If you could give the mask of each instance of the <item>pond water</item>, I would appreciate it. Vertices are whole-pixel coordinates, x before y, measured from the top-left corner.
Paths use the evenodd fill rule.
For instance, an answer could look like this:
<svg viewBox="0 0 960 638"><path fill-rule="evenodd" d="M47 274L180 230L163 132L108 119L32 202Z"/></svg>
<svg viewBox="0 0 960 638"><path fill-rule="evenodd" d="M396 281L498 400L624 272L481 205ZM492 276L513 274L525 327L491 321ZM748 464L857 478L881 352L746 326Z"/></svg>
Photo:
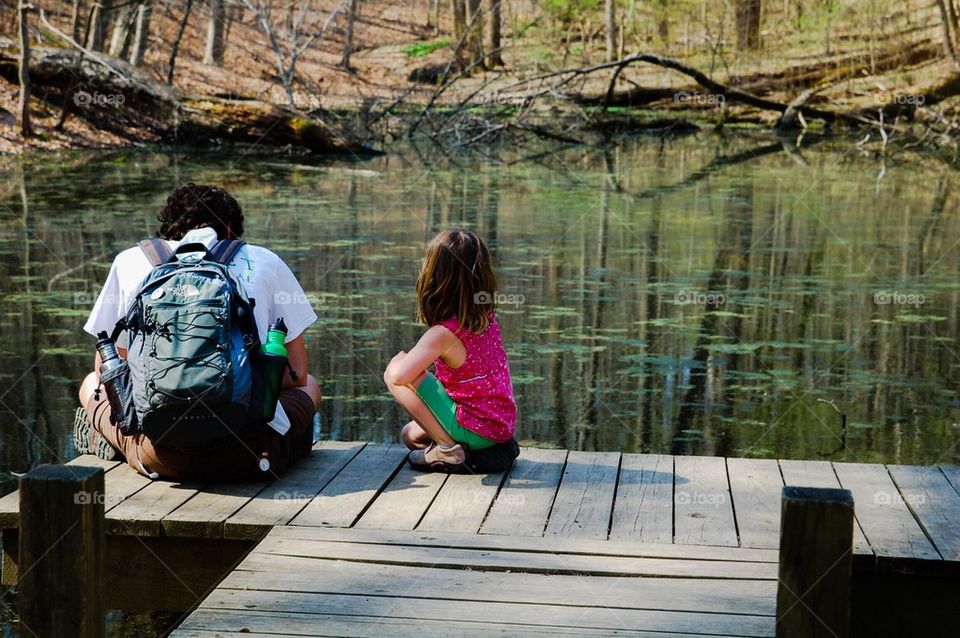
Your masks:
<svg viewBox="0 0 960 638"><path fill-rule="evenodd" d="M733 133L634 139L604 148L490 150L482 157L447 157L433 149L407 147L367 162L318 162L301 158L148 150L0 159L0 488L13 490L13 475L42 462L63 462L75 456L70 437L76 386L92 362L92 340L80 331L114 254L154 231L154 215L172 188L188 180L225 186L246 211L247 240L271 247L291 263L321 318L307 334L311 370L319 377L326 398L317 425L322 438L394 441L405 420L382 387L381 371L395 352L411 347L423 329L414 322L413 286L424 244L439 228L467 226L485 235L495 253L503 296L500 311L520 411L519 436L527 444L581 449L928 464L960 461L958 319L960 221L955 170L927 156L901 156L884 160L862 154L850 140L824 141L798 150L789 143ZM112 615L111 636L161 635L176 614ZM5 592L0 609L2 636L17 634Z"/></svg>
<svg viewBox="0 0 960 638"><path fill-rule="evenodd" d="M500 313L520 411L519 438L531 444L594 450L921 463L960 462L958 320L960 219L954 169L926 156L866 157L849 140L830 140L796 149L771 137L701 134L665 139L647 136L604 148L582 147L551 153L545 148L489 149L489 155L446 157L434 148L407 147L364 163L177 151L90 152L0 160L0 386L0 472L23 471L36 464L74 457L70 434L76 384L92 362L92 340L80 331L114 253L153 233L156 213L169 191L184 181L219 184L232 191L246 211L247 240L275 249L292 265L321 317L307 335L311 366L325 393L318 429L323 438L393 441L405 419L382 388L381 371L394 353L411 347L423 329L415 323L413 286L425 241L437 230L454 225L474 228L487 238L495 254L503 296ZM841 411L847 419L846 447L841 449Z"/></svg>

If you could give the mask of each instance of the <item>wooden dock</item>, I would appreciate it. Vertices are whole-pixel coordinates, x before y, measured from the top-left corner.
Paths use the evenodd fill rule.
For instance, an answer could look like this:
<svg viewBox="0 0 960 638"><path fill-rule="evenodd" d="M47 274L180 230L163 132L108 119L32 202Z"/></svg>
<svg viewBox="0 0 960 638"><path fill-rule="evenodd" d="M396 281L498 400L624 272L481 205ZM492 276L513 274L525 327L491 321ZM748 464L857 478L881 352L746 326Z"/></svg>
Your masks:
<svg viewBox="0 0 960 638"><path fill-rule="evenodd" d="M782 486L843 487L853 492L856 511L853 613L858 635L891 635L900 624L878 610L909 607L910 628L934 636L945 607L932 614L929 608L960 591L960 468L585 452L526 448L509 474L471 475L419 474L405 466L403 446L325 441L279 480L240 484L185 484L149 481L124 465L82 456L71 463L101 465L106 471L107 583L109 607L195 610L174 636L255 635L407 635L437 631L468 635L773 635ZM18 495L0 498L4 584L17 582Z"/></svg>

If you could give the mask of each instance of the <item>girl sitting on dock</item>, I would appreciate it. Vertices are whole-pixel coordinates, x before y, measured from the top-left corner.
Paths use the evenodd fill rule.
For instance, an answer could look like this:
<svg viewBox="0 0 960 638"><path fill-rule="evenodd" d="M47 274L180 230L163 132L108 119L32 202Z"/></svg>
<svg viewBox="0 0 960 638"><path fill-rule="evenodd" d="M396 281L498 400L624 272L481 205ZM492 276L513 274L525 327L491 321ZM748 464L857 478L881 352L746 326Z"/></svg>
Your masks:
<svg viewBox="0 0 960 638"><path fill-rule="evenodd" d="M458 472L477 469L469 463L470 453L489 456L495 447L510 448L507 468L517 454L513 438L516 422L516 409L508 363L495 313L497 285L489 250L481 238L469 230L453 229L439 233L430 243L422 263L417 284L417 318L429 328L410 352L401 351L391 360L384 373L384 380L393 396L414 420L402 427L401 438L410 450L409 461L416 469ZM434 365L435 373L428 371Z"/></svg>

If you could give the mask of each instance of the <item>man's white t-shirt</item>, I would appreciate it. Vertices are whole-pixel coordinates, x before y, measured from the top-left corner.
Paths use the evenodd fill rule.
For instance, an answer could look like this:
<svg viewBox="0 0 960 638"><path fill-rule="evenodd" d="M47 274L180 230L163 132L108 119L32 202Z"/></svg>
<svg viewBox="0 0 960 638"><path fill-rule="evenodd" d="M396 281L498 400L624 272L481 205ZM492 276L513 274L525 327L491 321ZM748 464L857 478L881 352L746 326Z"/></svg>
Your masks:
<svg viewBox="0 0 960 638"><path fill-rule="evenodd" d="M300 284L288 266L274 253L260 246L246 244L234 257L228 266L250 298L255 300L254 313L261 341L265 342L269 326L282 317L288 329L287 342L297 338L318 318ZM127 314L141 282L152 270L151 264L138 245L120 253L114 260L102 290L84 327L85 332L95 336L101 331L112 332L117 322ZM181 240L165 240L172 251L184 243L201 243L210 248L217 240L216 231L208 227L189 231ZM118 340L118 347L127 347L127 337L124 333ZM272 424L276 430L285 429Z"/></svg>

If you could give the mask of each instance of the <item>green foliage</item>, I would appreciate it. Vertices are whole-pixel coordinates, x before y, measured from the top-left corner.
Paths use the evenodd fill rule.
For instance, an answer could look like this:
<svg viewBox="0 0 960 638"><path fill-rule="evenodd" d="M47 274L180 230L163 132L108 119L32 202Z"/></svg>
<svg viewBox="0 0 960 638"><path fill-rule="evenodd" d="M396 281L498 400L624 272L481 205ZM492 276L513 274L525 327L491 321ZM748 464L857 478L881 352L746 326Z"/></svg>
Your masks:
<svg viewBox="0 0 960 638"><path fill-rule="evenodd" d="M601 4L601 0L546 0L544 4L544 8L546 12L556 19L562 22L572 22L581 20L586 14L594 11L600 8Z"/></svg>
<svg viewBox="0 0 960 638"><path fill-rule="evenodd" d="M441 38L436 40L428 42L416 42L404 47L403 51L409 60L424 57L440 49L450 46L450 38Z"/></svg>

